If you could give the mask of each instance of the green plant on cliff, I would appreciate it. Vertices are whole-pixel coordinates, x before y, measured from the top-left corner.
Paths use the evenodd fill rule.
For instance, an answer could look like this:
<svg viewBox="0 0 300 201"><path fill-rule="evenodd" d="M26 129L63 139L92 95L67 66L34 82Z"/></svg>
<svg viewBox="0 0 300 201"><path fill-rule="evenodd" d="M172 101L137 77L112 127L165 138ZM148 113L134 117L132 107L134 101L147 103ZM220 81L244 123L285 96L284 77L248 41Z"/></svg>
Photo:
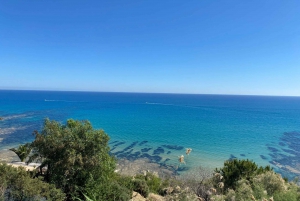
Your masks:
<svg viewBox="0 0 300 201"><path fill-rule="evenodd" d="M113 175L116 163L115 159L109 155L109 149L108 144L109 136L102 130L94 130L89 121L76 121L71 119L64 125L56 121L51 121L46 118L43 128L41 132L35 131L34 133L35 139L32 144L33 150L33 154L29 161L40 159L42 163L41 167L46 167L47 170L44 176L44 181L54 184L65 192L67 196L67 200L71 200L75 197L83 198L82 192L85 193L87 186L91 187L90 183L103 183L110 184L110 179Z"/></svg>
<svg viewBox="0 0 300 201"><path fill-rule="evenodd" d="M24 162L25 160L29 155L31 151L32 147L31 148L31 143L27 143L23 145L21 145L17 148L14 148L8 149L12 151L20 158L21 162Z"/></svg>
<svg viewBox="0 0 300 201"><path fill-rule="evenodd" d="M26 171L22 167L17 168L7 165L3 163L0 163L0 200L14 200L18 201L33 200L44 200L42 199L57 201L61 201L65 199L65 195L60 189L56 189L54 185L46 183L41 180L37 178L31 178L30 173Z"/></svg>
<svg viewBox="0 0 300 201"><path fill-rule="evenodd" d="M261 174L268 171L270 171L273 169L269 166L263 167L258 167L256 163L247 159L248 160L242 160L235 159L231 160L228 160L224 162L224 166L222 168L218 169L215 170L216 173L220 173L222 176L224 180L225 189L229 188L234 189L235 189L237 185L237 181L242 180L240 179L245 179L249 181L255 176L259 174Z"/></svg>

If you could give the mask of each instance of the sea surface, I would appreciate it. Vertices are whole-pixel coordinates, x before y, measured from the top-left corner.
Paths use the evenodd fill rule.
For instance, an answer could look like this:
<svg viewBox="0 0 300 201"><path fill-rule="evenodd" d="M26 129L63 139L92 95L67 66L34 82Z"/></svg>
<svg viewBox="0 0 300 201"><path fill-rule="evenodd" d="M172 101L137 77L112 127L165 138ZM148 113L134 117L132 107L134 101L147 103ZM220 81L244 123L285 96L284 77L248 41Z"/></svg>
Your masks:
<svg viewBox="0 0 300 201"><path fill-rule="evenodd" d="M14 147L33 140L32 131L41 129L45 118L65 123L67 119L89 120L95 129L103 129L110 137L111 152L118 157L133 160L139 158L147 158L162 165L173 168L180 173L200 165L209 168L221 167L225 160L236 158L253 160L259 165L270 165L278 172L292 179L296 176L300 176L300 97L245 96L223 95L154 94L146 93L111 93L87 92L20 91L0 90L0 117L4 118L0 123L0 150ZM185 155L185 164L180 164L177 158L181 155ZM186 148L191 148L192 152L188 156L185 154Z"/></svg>

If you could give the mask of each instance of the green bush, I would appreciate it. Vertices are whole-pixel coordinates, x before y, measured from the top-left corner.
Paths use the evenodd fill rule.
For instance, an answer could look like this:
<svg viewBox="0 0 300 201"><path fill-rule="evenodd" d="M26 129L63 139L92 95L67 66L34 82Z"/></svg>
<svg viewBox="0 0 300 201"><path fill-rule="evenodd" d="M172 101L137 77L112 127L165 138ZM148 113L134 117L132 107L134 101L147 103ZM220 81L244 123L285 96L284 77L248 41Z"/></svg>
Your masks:
<svg viewBox="0 0 300 201"><path fill-rule="evenodd" d="M0 163L0 200L39 200L43 199L50 200L57 200L57 201L65 199L65 195L60 189L56 189L55 186L44 182L37 178L31 178L30 173L23 168L19 167L20 168L15 168L6 164Z"/></svg>
<svg viewBox="0 0 300 201"><path fill-rule="evenodd" d="M102 130L94 130L89 121L82 121L68 120L64 126L58 122L47 119L46 118L42 132L34 131L35 139L32 144L34 154L30 158L30 160L41 160L43 166L47 167L47 171L44 177L44 181L54 184L65 192L69 200L75 197L83 198L82 193L87 186L91 187L90 183L107 183L108 179L113 175L116 163L115 159L109 155L109 149L108 144L109 136Z"/></svg>
<svg viewBox="0 0 300 201"><path fill-rule="evenodd" d="M281 175L274 173L276 172L271 171L255 176L253 179L253 186L262 186L263 188L267 193L267 195L271 196L272 195L276 192L285 191L286 187L287 189L287 184L283 178L282 179Z"/></svg>
<svg viewBox="0 0 300 201"><path fill-rule="evenodd" d="M300 199L300 197L298 193L294 191L284 191L282 192L276 192L273 197L275 199L273 200L284 201L299 201Z"/></svg>
<svg viewBox="0 0 300 201"><path fill-rule="evenodd" d="M149 193L149 188L145 180L139 179L134 179L133 182L133 190L141 194L142 196L147 197L148 197Z"/></svg>
<svg viewBox="0 0 300 201"><path fill-rule="evenodd" d="M255 162L247 160L243 160L233 159L234 160L229 160L224 162L224 167L219 169L215 170L216 173L220 173L223 177L224 181L225 189L229 188L236 189L237 182L241 179L245 179L249 181L255 176L262 173L272 170L270 166L262 167L258 167L255 163Z"/></svg>
<svg viewBox="0 0 300 201"><path fill-rule="evenodd" d="M260 200L269 200L272 196L275 201L295 201L300 200L300 188L294 183L290 183L285 181L281 176L272 171L267 171L267 172L257 175L250 181L246 179L242 179L238 180L235 184L236 190L229 189L223 193L225 195L217 195L212 197L217 201L222 200L228 201L235 200L243 201Z"/></svg>
<svg viewBox="0 0 300 201"><path fill-rule="evenodd" d="M117 201L115 200L122 201L126 201L130 200L133 192L124 186L122 186L118 183L114 181L110 181L109 183L104 183L93 186L93 188L89 189L85 189L86 193L85 194L90 200L95 201Z"/></svg>
<svg viewBox="0 0 300 201"><path fill-rule="evenodd" d="M137 175L136 178L137 179L145 180L149 189L150 192L158 194L161 193L164 188L167 187L167 183L163 182L163 180L157 176L151 173L147 173L146 175Z"/></svg>
<svg viewBox="0 0 300 201"><path fill-rule="evenodd" d="M10 150L12 151L20 158L21 162L24 162L25 160L29 155L31 151L32 147L31 148L31 143L27 143L23 145L21 145L17 148L11 148Z"/></svg>

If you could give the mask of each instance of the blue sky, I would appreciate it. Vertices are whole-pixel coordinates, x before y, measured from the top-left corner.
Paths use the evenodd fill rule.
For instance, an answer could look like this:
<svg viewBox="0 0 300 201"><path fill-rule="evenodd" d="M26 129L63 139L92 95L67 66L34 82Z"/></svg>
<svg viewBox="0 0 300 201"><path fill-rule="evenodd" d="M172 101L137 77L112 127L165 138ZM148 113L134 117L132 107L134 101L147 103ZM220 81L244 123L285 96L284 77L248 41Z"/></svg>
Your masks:
<svg viewBox="0 0 300 201"><path fill-rule="evenodd" d="M2 0L0 4L0 89L68 90L90 91L137 92L219 94L285 95L300 96L300 0L294 0L225 0L191 0L187 1L167 0L119 0L102 1L64 0Z"/></svg>

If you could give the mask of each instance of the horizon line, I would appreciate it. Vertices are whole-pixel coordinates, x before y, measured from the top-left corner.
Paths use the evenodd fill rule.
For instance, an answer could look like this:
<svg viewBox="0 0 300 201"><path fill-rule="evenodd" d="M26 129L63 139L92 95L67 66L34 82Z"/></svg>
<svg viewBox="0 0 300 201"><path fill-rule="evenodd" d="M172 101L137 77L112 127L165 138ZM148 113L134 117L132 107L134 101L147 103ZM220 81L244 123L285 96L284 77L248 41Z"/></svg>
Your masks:
<svg viewBox="0 0 300 201"><path fill-rule="evenodd" d="M187 93L163 92L139 92L121 91L102 91L84 90L61 90L43 89L1 89L0 87L0 91L35 91L46 92L44 91L51 92L77 92L96 93L124 93L147 94L161 94L188 95L211 95L230 96L255 96L274 97L300 97L300 95L268 95L250 94L227 94L219 93L221 94L213 93Z"/></svg>

